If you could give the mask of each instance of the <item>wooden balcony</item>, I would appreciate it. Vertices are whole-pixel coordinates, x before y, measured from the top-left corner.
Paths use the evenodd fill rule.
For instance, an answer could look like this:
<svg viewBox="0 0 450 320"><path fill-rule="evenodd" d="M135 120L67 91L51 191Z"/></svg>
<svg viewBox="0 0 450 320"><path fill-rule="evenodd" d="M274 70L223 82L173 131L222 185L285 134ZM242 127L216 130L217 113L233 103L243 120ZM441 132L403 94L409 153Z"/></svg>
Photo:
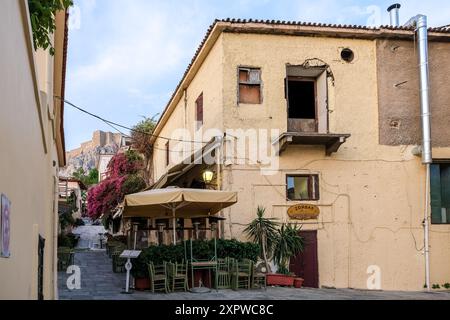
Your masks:
<svg viewBox="0 0 450 320"><path fill-rule="evenodd" d="M279 138L274 141L274 144L279 143L278 155L280 155L287 149L289 145L321 145L325 146L325 152L328 157L333 153L338 151L341 145L345 143L347 139L352 135L348 134L328 134L309 132L288 132L282 134Z"/></svg>

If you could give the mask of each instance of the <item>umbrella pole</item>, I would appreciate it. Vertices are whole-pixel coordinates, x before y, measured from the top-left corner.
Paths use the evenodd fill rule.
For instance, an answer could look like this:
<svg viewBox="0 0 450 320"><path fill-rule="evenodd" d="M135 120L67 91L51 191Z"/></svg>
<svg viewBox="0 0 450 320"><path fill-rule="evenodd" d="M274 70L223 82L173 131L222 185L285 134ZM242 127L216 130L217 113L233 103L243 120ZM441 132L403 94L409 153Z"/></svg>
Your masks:
<svg viewBox="0 0 450 320"><path fill-rule="evenodd" d="M174 207L172 207L173 219L173 244L176 245L176 208Z"/></svg>

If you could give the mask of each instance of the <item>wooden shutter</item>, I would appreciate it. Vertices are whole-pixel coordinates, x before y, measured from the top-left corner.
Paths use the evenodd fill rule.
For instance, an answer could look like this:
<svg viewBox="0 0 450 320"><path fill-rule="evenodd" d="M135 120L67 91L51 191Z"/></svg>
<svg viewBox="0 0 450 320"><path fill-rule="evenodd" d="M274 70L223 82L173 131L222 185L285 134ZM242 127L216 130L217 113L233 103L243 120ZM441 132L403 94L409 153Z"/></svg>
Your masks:
<svg viewBox="0 0 450 320"><path fill-rule="evenodd" d="M440 164L433 164L430 168L430 181L431 203L431 222L434 224L439 224L442 222L441 215L442 202L441 191L441 183Z"/></svg>
<svg viewBox="0 0 450 320"><path fill-rule="evenodd" d="M441 212L441 223L443 223L450 224L450 165L446 164L441 164L440 167L440 173L441 195L441 208L445 208L446 212Z"/></svg>
<svg viewBox="0 0 450 320"><path fill-rule="evenodd" d="M196 103L196 115L197 129L199 129L203 124L203 93L197 98Z"/></svg>
<svg viewBox="0 0 450 320"><path fill-rule="evenodd" d="M169 146L170 148L169 142L169 140L166 144L166 165L167 167L170 163L170 153Z"/></svg>
<svg viewBox="0 0 450 320"><path fill-rule="evenodd" d="M261 81L261 70L257 68L239 68L238 83L238 99L239 103L250 104L262 104Z"/></svg>

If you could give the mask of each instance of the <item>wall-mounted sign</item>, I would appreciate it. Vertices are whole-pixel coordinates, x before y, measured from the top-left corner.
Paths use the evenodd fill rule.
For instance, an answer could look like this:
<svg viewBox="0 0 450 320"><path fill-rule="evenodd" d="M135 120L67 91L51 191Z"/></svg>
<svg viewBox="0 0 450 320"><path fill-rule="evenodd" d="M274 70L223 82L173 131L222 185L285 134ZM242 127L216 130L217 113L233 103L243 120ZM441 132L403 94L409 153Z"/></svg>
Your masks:
<svg viewBox="0 0 450 320"><path fill-rule="evenodd" d="M289 208L288 211L288 215L291 219L298 220L313 220L317 219L320 213L320 210L318 206L307 204L298 204L300 205L295 205Z"/></svg>
<svg viewBox="0 0 450 320"><path fill-rule="evenodd" d="M1 245L0 256L4 258L10 258L10 217L11 203L6 196L2 194L1 197L1 216L0 227L1 225L0 231L1 231L0 235Z"/></svg>

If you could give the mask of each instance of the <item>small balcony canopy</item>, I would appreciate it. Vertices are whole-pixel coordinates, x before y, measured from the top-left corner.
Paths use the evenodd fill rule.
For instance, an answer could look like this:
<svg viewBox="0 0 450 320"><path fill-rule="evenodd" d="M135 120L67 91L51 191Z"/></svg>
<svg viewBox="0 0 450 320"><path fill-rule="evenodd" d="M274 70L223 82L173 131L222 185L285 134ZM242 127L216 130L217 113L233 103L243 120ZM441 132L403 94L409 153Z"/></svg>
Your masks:
<svg viewBox="0 0 450 320"><path fill-rule="evenodd" d="M324 145L325 149L326 155L329 156L333 153L338 151L340 147L351 135L349 134L327 134L308 132L288 132L283 134L273 142L275 143L279 143L278 153L280 156L282 152L286 150L289 145Z"/></svg>

